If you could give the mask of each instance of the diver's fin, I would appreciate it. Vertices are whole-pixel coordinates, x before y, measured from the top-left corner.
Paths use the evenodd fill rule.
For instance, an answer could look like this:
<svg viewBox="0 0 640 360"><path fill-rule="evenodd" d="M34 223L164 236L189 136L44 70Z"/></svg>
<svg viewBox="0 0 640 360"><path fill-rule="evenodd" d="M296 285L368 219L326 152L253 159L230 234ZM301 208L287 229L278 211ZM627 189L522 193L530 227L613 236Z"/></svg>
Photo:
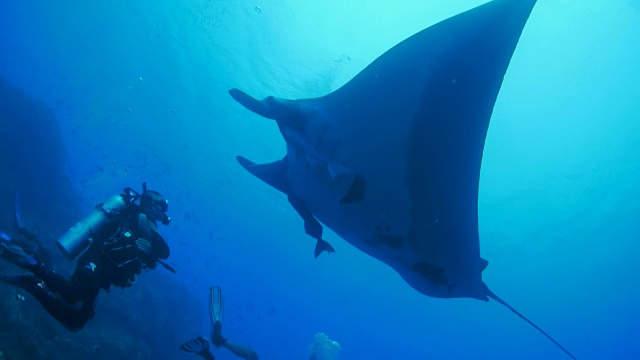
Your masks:
<svg viewBox="0 0 640 360"><path fill-rule="evenodd" d="M180 346L180 350L186 354L190 356L196 356L200 354L208 352L210 346L208 340L202 336L200 336L197 338L189 341L185 343Z"/></svg>
<svg viewBox="0 0 640 360"><path fill-rule="evenodd" d="M569 356L573 359L577 360L576 357L561 345L553 338L538 326L531 321L512 307L507 303L496 295L484 284L486 293L487 296L492 299L501 304L510 310L519 317L528 323L540 332L550 340L561 349Z"/></svg>
<svg viewBox="0 0 640 360"><path fill-rule="evenodd" d="M222 323L224 310L224 305L222 293L222 289L218 286L214 286L209 289L209 303L211 324L212 330L215 323L217 322Z"/></svg>
<svg viewBox="0 0 640 360"><path fill-rule="evenodd" d="M14 214L15 224L17 229L22 229L24 228L21 217L21 209L20 192L16 190L15 194L14 207Z"/></svg>
<svg viewBox="0 0 640 360"><path fill-rule="evenodd" d="M18 232L22 235L28 240L32 242L36 247L33 252L37 251L37 249L42 247L43 245L37 237L30 231L24 227L24 223L22 221L22 213L21 196L19 191L16 190L14 200L14 215L15 225Z"/></svg>
<svg viewBox="0 0 640 360"><path fill-rule="evenodd" d="M37 237L37 236L26 228L22 220L22 204L20 191L16 191L14 199L14 220L18 235L15 238L16 243L30 254L35 256L21 258L23 263L17 265L22 267L31 266L36 257L37 260L44 269L49 270L53 270L53 265L51 259L51 252Z"/></svg>
<svg viewBox="0 0 640 360"><path fill-rule="evenodd" d="M0 243L4 242L9 243L13 240L12 239L9 235L2 231L0 231Z"/></svg>
<svg viewBox="0 0 640 360"><path fill-rule="evenodd" d="M335 253L335 249L326 241L322 239L317 239L316 247L315 248L314 253L314 257L317 258L323 251L327 251L329 253Z"/></svg>
<svg viewBox="0 0 640 360"><path fill-rule="evenodd" d="M224 305L222 293L222 289L218 286L214 286L209 289L210 325L210 336L212 343L218 348L228 341L222 336L222 325L224 309Z"/></svg>
<svg viewBox="0 0 640 360"><path fill-rule="evenodd" d="M286 164L284 160L279 160L271 163L263 164L257 164L241 156L237 156L236 159L246 170L264 182L278 190L286 194L288 193L288 183L286 179Z"/></svg>
<svg viewBox="0 0 640 360"><path fill-rule="evenodd" d="M16 256L22 262L17 265L19 266L24 267L32 266L36 258L42 267L47 270L53 270L53 265L51 259L51 253L49 249L44 246L37 236L26 228L22 220L22 204L20 191L16 191L14 199L14 219L17 232L15 239L15 244L26 250L28 254L33 254L34 256L23 257L15 254L9 257ZM0 237L6 238L0 234Z"/></svg>

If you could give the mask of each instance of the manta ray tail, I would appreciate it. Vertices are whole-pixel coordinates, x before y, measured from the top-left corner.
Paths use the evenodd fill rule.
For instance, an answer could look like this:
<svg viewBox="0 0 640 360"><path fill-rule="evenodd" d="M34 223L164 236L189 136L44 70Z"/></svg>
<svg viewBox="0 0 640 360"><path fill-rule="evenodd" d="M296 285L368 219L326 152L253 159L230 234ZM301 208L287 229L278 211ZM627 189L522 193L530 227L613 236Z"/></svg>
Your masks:
<svg viewBox="0 0 640 360"><path fill-rule="evenodd" d="M544 335L573 359L577 360L575 356L572 354L565 348L547 333L534 323L530 320L520 313L510 305L503 300L494 293L485 285L486 291L487 296L492 299L501 304L511 311L519 317L524 320Z"/></svg>

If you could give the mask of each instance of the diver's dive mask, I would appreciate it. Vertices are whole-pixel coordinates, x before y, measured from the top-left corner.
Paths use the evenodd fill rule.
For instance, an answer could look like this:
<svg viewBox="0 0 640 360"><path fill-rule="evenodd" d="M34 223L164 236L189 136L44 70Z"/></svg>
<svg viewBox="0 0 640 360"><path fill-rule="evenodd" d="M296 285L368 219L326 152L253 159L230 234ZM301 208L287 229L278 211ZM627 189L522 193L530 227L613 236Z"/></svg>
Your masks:
<svg viewBox="0 0 640 360"><path fill-rule="evenodd" d="M159 192L145 189L143 193L140 197L140 205L143 211L149 218L153 220L160 221L164 225L168 225L172 219L165 213L168 211L168 200L163 197Z"/></svg>

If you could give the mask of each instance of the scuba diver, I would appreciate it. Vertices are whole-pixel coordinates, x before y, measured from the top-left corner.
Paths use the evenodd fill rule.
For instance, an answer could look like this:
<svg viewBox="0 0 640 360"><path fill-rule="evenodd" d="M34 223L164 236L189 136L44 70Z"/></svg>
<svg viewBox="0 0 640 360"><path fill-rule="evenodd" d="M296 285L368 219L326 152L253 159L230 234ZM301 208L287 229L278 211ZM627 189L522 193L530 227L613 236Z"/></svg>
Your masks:
<svg viewBox="0 0 640 360"><path fill-rule="evenodd" d="M130 188L125 188L122 194L112 196L94 208L91 213L68 230L56 243L59 249L71 260L84 251L76 263L75 271L69 279L53 271L49 259L41 255L43 251L35 251L24 246L25 242L20 238L31 237L34 242L36 237L25 231L20 220L19 209L19 201L16 196L16 223L19 235L14 239L4 233L0 233L0 255L8 261L31 272L25 274L0 277L1 281L21 288L32 294L54 318L71 331L78 331L93 317L96 300L101 289L109 290L112 285L123 288L133 286L142 270L155 268L158 263L175 273L175 270L163 262L170 254L169 247L158 231L157 220L167 226L171 220L166 213L168 209L168 201L158 192L146 189L146 182L141 195Z"/></svg>
<svg viewBox="0 0 640 360"><path fill-rule="evenodd" d="M209 289L209 310L211 322L211 342L216 348L225 347L238 357L248 360L258 360L258 356L256 352L246 347L234 343L230 341L222 336L222 319L224 307L221 287L214 286ZM199 355L206 360L214 360L215 358L210 349L210 344L208 340L202 336L180 345L180 348L184 353L192 355Z"/></svg>

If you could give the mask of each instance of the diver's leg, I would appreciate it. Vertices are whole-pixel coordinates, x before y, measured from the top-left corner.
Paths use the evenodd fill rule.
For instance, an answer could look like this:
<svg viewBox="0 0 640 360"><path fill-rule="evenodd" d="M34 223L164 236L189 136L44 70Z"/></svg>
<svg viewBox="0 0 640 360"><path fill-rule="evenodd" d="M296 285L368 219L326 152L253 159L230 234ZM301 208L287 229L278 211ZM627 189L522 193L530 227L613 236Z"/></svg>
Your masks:
<svg viewBox="0 0 640 360"><path fill-rule="evenodd" d="M67 302L72 303L82 300L89 295L84 293L84 289L75 285L62 276L54 272L51 268L41 261L39 261L32 255L19 246L7 241L0 241L0 255L8 261L24 269L31 271L36 277L45 282L48 288L52 291L61 295ZM90 294L94 291L89 291L88 294Z"/></svg>
<svg viewBox="0 0 640 360"><path fill-rule="evenodd" d="M222 336L222 321L224 309L224 302L221 288L217 286L214 286L209 289L211 328L211 341L214 346L218 347L225 347L237 356L249 360L258 360L258 355L254 351L248 348L229 341Z"/></svg>
<svg viewBox="0 0 640 360"><path fill-rule="evenodd" d="M96 300L98 293L97 291L93 294L84 299L81 303L71 304L64 301L51 292L44 289L44 285L33 291L28 290L43 306L50 314L70 331L80 331L85 325L95 314L94 309Z"/></svg>
<svg viewBox="0 0 640 360"><path fill-rule="evenodd" d="M244 359L249 360L258 360L258 356L256 352L247 347L239 345L230 341L226 338L222 336L222 324L221 319L216 319L212 316L213 325L211 335L212 344L219 348L219 347L223 347L227 349L237 356ZM222 296L221 298L221 292L219 299L221 304Z"/></svg>
<svg viewBox="0 0 640 360"><path fill-rule="evenodd" d="M53 271L47 269L43 266L39 265L30 269L36 276L44 282L49 290L60 295L65 301L71 304L84 300L85 296L83 296L81 289L79 289L78 285L59 274Z"/></svg>
<svg viewBox="0 0 640 360"><path fill-rule="evenodd" d="M49 290L60 295L67 303L72 304L83 302L93 302L102 287L104 288L108 270L100 259L99 249L91 248L79 258L76 264L76 268L70 279L66 278L47 267L41 262L29 269L39 278L44 282Z"/></svg>
<svg viewBox="0 0 640 360"><path fill-rule="evenodd" d="M32 294L37 301L44 307L47 312L64 326L71 331L77 331L83 328L87 321L93 317L95 301L99 292L97 291L89 295L80 303L74 304L70 304L63 300L60 296L49 289L43 281L34 275L30 274L21 275L6 277L2 278L2 281L19 287Z"/></svg>
<svg viewBox="0 0 640 360"><path fill-rule="evenodd" d="M70 280L42 266L37 266L31 270L41 281L41 285L33 289L27 289L45 308L48 312L68 329L72 331L77 331L83 328L84 326L95 314L94 310L95 302L100 290L100 283L97 276L91 277L87 276L84 272L79 273L78 268ZM84 279L83 283L79 282L79 279Z"/></svg>
<svg viewBox="0 0 640 360"><path fill-rule="evenodd" d="M38 277L43 280L47 287L52 291L60 295L67 303L72 304L82 302L93 301L104 284L105 273L106 269L101 266L97 266L92 262L78 261L75 271L70 280L57 273L42 266L36 266L30 270Z"/></svg>
<svg viewBox="0 0 640 360"><path fill-rule="evenodd" d="M256 352L247 347L236 344L230 341L225 339L225 342L221 345L226 348L239 357L248 360L259 360L258 356Z"/></svg>

